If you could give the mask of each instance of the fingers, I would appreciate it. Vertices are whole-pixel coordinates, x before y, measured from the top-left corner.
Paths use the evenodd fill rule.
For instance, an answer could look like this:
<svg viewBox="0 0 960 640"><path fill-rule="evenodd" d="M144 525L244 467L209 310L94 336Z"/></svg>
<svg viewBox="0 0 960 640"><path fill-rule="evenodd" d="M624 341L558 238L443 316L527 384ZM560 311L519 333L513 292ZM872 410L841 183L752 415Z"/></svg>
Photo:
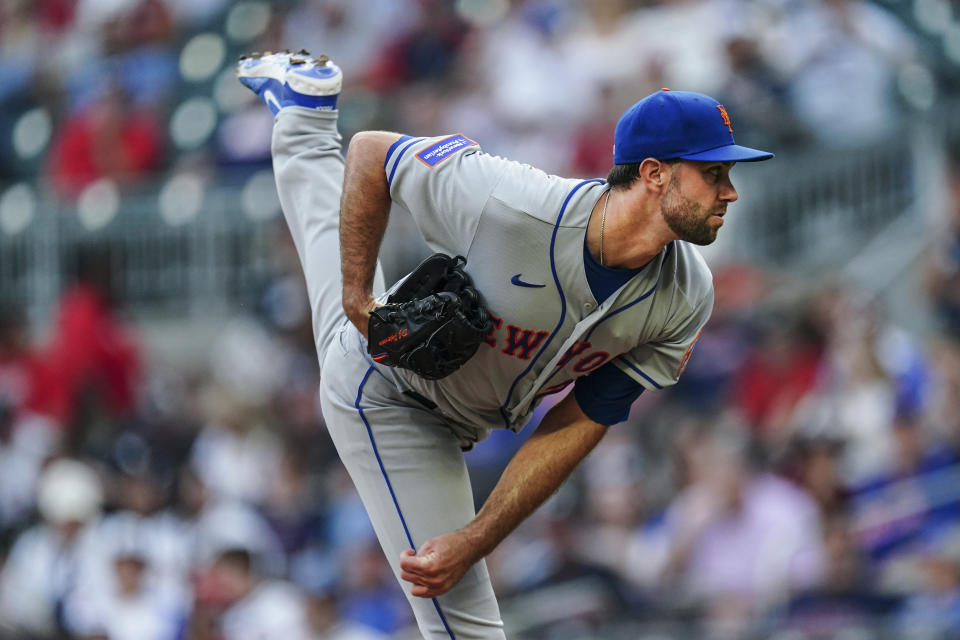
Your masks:
<svg viewBox="0 0 960 640"><path fill-rule="evenodd" d="M431 552L424 555L418 555L414 550L405 550L401 554L400 566L402 570L415 574L425 576L430 576L434 575L438 568L436 565L437 554Z"/></svg>
<svg viewBox="0 0 960 640"><path fill-rule="evenodd" d="M431 598L442 595L448 591L448 587L430 587L415 585L411 590L411 594L416 597Z"/></svg>
<svg viewBox="0 0 960 640"><path fill-rule="evenodd" d="M437 553L433 552L428 552L423 555L419 555L414 551L409 549L402 552L400 562L401 576L403 580L412 584L411 594L417 597L431 598L442 594L449 590L448 577L443 567L439 566Z"/></svg>
<svg viewBox="0 0 960 640"><path fill-rule="evenodd" d="M401 579L411 584L411 595L418 597L430 598L444 594L457 583L475 560L465 555L460 535L455 532L427 540L418 551L408 549L400 553L400 571Z"/></svg>
<svg viewBox="0 0 960 640"><path fill-rule="evenodd" d="M448 577L426 577L406 572L401 572L401 577L406 581L411 583L411 594L418 597L433 597L444 594L451 588L452 584Z"/></svg>
<svg viewBox="0 0 960 640"><path fill-rule="evenodd" d="M411 583L411 594L418 597L433 597L444 594L449 590L450 586L446 580L440 579L425 580L420 577L401 574L404 580Z"/></svg>

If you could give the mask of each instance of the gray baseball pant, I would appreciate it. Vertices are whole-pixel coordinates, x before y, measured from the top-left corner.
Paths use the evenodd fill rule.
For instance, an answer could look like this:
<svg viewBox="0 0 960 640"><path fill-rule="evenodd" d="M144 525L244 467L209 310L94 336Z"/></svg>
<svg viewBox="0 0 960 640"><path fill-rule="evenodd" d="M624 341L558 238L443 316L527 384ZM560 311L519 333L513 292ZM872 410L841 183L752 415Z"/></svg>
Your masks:
<svg viewBox="0 0 960 640"><path fill-rule="evenodd" d="M440 417L398 391L395 385L378 371L366 354L361 334L347 321L342 311L338 222L344 170L336 112L290 107L280 110L275 123L272 146L273 165L281 205L303 267L312 311L313 328L321 371L321 405L325 422L341 459L359 492L382 548L414 612L421 633L430 640L504 639L503 626L485 562L477 563L453 589L438 598L427 599L411 596L410 585L398 577L401 551L417 548L430 538L462 528L476 515L469 478L459 442ZM383 278L378 267L375 293L383 292Z"/></svg>

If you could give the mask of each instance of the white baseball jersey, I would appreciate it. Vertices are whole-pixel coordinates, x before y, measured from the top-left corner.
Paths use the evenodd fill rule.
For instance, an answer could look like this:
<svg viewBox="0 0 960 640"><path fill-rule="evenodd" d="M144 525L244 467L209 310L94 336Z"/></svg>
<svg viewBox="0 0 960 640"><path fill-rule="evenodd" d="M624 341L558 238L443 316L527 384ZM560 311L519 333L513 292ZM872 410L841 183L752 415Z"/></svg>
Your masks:
<svg viewBox="0 0 960 640"><path fill-rule="evenodd" d="M520 430L538 401L610 362L646 389L659 389L676 383L713 305L712 275L698 251L687 242L674 241L610 297L598 304L591 291L584 266L584 241L591 210L606 188L604 181L567 179L553 176L531 166L484 154L476 142L460 134L434 138L404 138L392 147L384 165L392 199L411 213L431 249L468 258L466 267L493 318L495 329L473 358L456 373L432 382L403 369L388 369L397 384L435 401L443 414L482 439L482 430L503 427Z"/></svg>

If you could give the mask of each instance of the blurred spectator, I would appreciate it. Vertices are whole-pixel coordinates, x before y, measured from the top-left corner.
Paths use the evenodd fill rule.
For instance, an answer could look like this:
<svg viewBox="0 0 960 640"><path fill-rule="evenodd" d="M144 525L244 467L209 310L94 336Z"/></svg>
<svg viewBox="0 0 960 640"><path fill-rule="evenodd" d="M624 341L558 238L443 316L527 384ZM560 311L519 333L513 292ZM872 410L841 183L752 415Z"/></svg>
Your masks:
<svg viewBox="0 0 960 640"><path fill-rule="evenodd" d="M307 620L306 603L299 591L289 583L262 578L254 557L248 550L236 548L223 551L216 559L204 579L200 592L208 592L225 606L219 627L223 640L258 640L262 638L282 638L292 640L307 640L311 637Z"/></svg>
<svg viewBox="0 0 960 640"><path fill-rule="evenodd" d="M789 78L791 104L794 111L818 143L830 147L856 147L878 141L897 127L900 115L896 87L896 75L901 66L916 59L916 39L886 9L865 0L814 0L810 2L780 3L784 7L780 22L765 31L762 49L764 54L778 70Z"/></svg>
<svg viewBox="0 0 960 640"><path fill-rule="evenodd" d="M336 61L347 78L362 78L374 62L386 41L415 27L419 10L415 0L306 0L290 12L284 23L284 41L293 49L303 48L318 53L322 51L335 56Z"/></svg>
<svg viewBox="0 0 960 640"><path fill-rule="evenodd" d="M53 334L45 354L50 372L49 406L45 410L63 425L71 428L76 420L86 419L101 411L114 418L128 417L135 407L141 372L140 347L129 326L118 317L114 307L115 296L114 277L116 266L104 249L79 250L76 262L76 282L62 294L54 323ZM86 434L78 433L75 437L82 438Z"/></svg>
<svg viewBox="0 0 960 640"><path fill-rule="evenodd" d="M771 606L781 603L794 591L817 584L824 571L820 519L816 505L808 495L775 476L750 469L744 440L740 436L718 433L691 441L686 456L692 483L677 496L666 512L663 532L666 548L662 559L653 561L661 568L663 578L678 585L683 596L702 606L708 627L719 632L741 634L748 630L756 616Z"/></svg>
<svg viewBox="0 0 960 640"><path fill-rule="evenodd" d="M101 484L96 472L87 465L76 460L63 458L54 461L45 469L38 484L37 505L42 521L22 533L16 541L0 574L0 622L42 638L59 638L64 631L62 615L64 602L78 586L78 577L90 570L89 565L98 561L96 528L103 499Z"/></svg>
<svg viewBox="0 0 960 640"><path fill-rule="evenodd" d="M140 555L149 572L152 588L163 592L170 599L177 595L186 598L191 573L197 560L198 541L191 530L172 509L166 506L171 481L168 470L161 470L157 462L151 460L152 451L140 437L130 432L126 432L117 438L114 456L118 468L112 484L113 510L105 516L98 530L98 538L103 549L104 565L101 572L107 575L104 588L111 586L115 581L108 578L114 567L108 566L116 555L133 551Z"/></svg>
<svg viewBox="0 0 960 640"><path fill-rule="evenodd" d="M40 24L43 30L49 33L60 34L71 26L73 21L76 8L74 0L36 0L33 4L36 8Z"/></svg>
<svg viewBox="0 0 960 640"><path fill-rule="evenodd" d="M875 622L894 611L898 603L897 598L883 595L879 590L867 558L863 555L849 529L849 524L843 516L837 516L827 519L824 528L825 574L821 582L810 589L802 591L791 598L783 615L783 620L776 625L780 628L812 634L816 637L836 637L844 633L855 633L875 626Z"/></svg>
<svg viewBox="0 0 960 640"><path fill-rule="evenodd" d="M929 428L936 433L939 439L956 450L960 450L960 341L953 339L939 339L932 344L931 351L935 371L928 411L926 412Z"/></svg>
<svg viewBox="0 0 960 640"><path fill-rule="evenodd" d="M101 179L107 178L121 185L131 185L159 167L162 157L163 138L158 120L148 109L134 106L121 88L115 86L108 89L96 100L70 115L54 138L50 153L50 178L59 195L66 198L76 197L85 187Z"/></svg>
<svg viewBox="0 0 960 640"><path fill-rule="evenodd" d="M37 54L42 40L41 36L36 4L28 0L10 0L0 5L0 104L28 90L28 86L37 68Z"/></svg>
<svg viewBox="0 0 960 640"><path fill-rule="evenodd" d="M341 570L335 554L328 550L314 548L299 554L292 564L291 580L303 591L307 601L307 620L313 638L327 640L386 640L389 636L382 634L369 626L344 619L341 612Z"/></svg>
<svg viewBox="0 0 960 640"><path fill-rule="evenodd" d="M76 5L74 25L62 42L53 59L56 68L69 94L70 110L83 109L98 100L109 99L109 93L120 90L124 98L139 106L160 106L177 80L175 56L171 47L174 36L173 19L165 0L117 0L110 2L95 0L80 0Z"/></svg>
<svg viewBox="0 0 960 640"><path fill-rule="evenodd" d="M512 615L521 619L525 630L532 637L555 638L574 632L583 637L599 636L612 619L627 619L633 613L626 585L618 572L593 560L583 549L590 541L590 532L580 530L572 513L567 513L562 499L546 506L546 511L525 532L535 531L535 538L513 547L499 557L500 562L514 564L511 568L499 567L515 581L506 592L510 597L504 614L507 619Z"/></svg>
<svg viewBox="0 0 960 640"><path fill-rule="evenodd" d="M759 329L758 344L743 363L734 383L732 394L735 405L751 427L773 446L783 443L789 436L789 427L795 407L814 386L820 371L823 348L822 340L810 326L781 314L772 314Z"/></svg>
<svg viewBox="0 0 960 640"><path fill-rule="evenodd" d="M960 162L950 159L946 216L933 229L924 292L942 320L930 336L914 337L890 325L880 306L864 294L753 264L714 265L717 307L679 386L641 398L627 426L611 433L549 506L512 535L489 560L511 637L638 637L637 625L672 618L686 631L674 637L796 634L821 638L861 633L889 621L889 633L913 638L958 636L958 577L960 394ZM210 95L217 101L219 167L202 167L209 194L235 188L253 170L268 168L271 115L231 101L219 70L199 83L179 76L179 49L199 32L224 36L226 55L288 46L329 53L347 74L341 123L346 138L357 128L389 128L417 135L461 130L493 153L523 158L551 172L599 177L609 169L612 122L638 96L663 86L718 93L750 146L837 148L874 143L905 123L897 92L924 102L914 76L898 72L918 60L918 37L903 26L917 22L927 55L950 46L913 12L936 4L843 0L494 0L292 0L279 3L232 3L225 0L0 0L0 201L14 181L32 180L39 161L51 172L41 179L68 202L97 180L153 188L158 170L203 164L210 149L167 151L165 125L175 98ZM117 252L56 261L81 281L63 293L56 315L31 328L0 285L0 573L0 636L217 640L263 636L336 640L381 640L402 635L410 614L375 545L372 527L329 443L316 402L315 347L296 256L288 244L279 244L267 262L293 261L262 291L263 327L243 318L223 323L211 345L165 379L119 312L135 283ZM478 505L552 398L522 435L498 431L468 455ZM9 208L0 213L0 254L11 241L33 255L36 224L19 233ZM34 300L44 295L31 268L2 254L0 281L12 274ZM796 182L813 216L839 184ZM934 67L934 94L956 93L949 52ZM858 159L865 198L887 169ZM712 435L732 413L748 423L750 434ZM426 247L404 236L395 262L413 261ZM46 461L66 451L91 455L100 475L76 460ZM246 240L229 236L231 260L248 260ZM50 327L49 347L34 346L27 330ZM752 450L796 486L752 464ZM200 221L209 225L221 210L205 198ZM231 286L257 291L261 284L231 273ZM206 237L187 226L190 252ZM41 189L37 221L50 212ZM708 419L707 435L688 435ZM891 180L911 192L911 179Z"/></svg>
<svg viewBox="0 0 960 640"><path fill-rule="evenodd" d="M59 442L59 434L54 424L39 416L15 418L13 414L0 408L0 552L8 546L7 533L27 523L32 513L37 485L44 461L54 452Z"/></svg>
<svg viewBox="0 0 960 640"><path fill-rule="evenodd" d="M191 462L214 499L238 500L254 505L262 505L279 472L282 458L282 443L271 423L273 417L269 409L270 398L285 384L287 366L293 360L288 348L257 324L244 318L237 318L226 325L212 346L211 357L212 380L207 384L204 392L206 421L192 447Z"/></svg>
<svg viewBox="0 0 960 640"><path fill-rule="evenodd" d="M270 485L262 511L283 546L285 553L290 556L305 548L312 539L322 528L323 523L321 511L321 505L317 499L316 484L311 484L311 479L307 474L303 454L291 447L287 447L281 459L278 471Z"/></svg>
<svg viewBox="0 0 960 640"><path fill-rule="evenodd" d="M50 388L49 372L38 351L30 342L27 322L21 310L13 304L0 309L0 549L8 547L7 530L26 523L34 506L36 484L44 462L59 444L59 434L55 424L38 412L45 408Z"/></svg>
<svg viewBox="0 0 960 640"><path fill-rule="evenodd" d="M911 638L930 638L943 639L955 637L960 633L960 560L954 555L938 553L928 553L917 560L923 579L922 588L907 598L903 608L896 618L896 627L902 633Z"/></svg>
<svg viewBox="0 0 960 640"><path fill-rule="evenodd" d="M171 590L162 583L156 581L148 550L142 542L134 538L126 541L105 558L112 570L105 582L83 585L68 598L64 606L65 625L76 638L98 638L102 636L110 640L177 640L181 635L188 612L187 603L182 592Z"/></svg>
<svg viewBox="0 0 960 640"><path fill-rule="evenodd" d="M784 471L803 487L818 504L821 513L828 518L836 517L846 513L849 508L849 490L843 483L840 468L844 441L829 435L799 433L788 447L784 462Z"/></svg>
<svg viewBox="0 0 960 640"><path fill-rule="evenodd" d="M666 0L650 3L634 12L631 18L630 31L632 38L642 46L641 58L644 62L648 92L663 86L678 90L693 90L711 95L717 95L727 74L724 52L724 39L733 26L735 14L726 3L709 0Z"/></svg>
<svg viewBox="0 0 960 640"><path fill-rule="evenodd" d="M576 550L576 559L585 563L594 563L615 572L621 571L627 562L628 542L648 506L643 474L645 460L640 448L625 429L609 433L584 462L582 474L583 485L583 520L577 532L552 531L558 543L566 543L574 548L558 550L561 556Z"/></svg>
<svg viewBox="0 0 960 640"><path fill-rule="evenodd" d="M240 398L223 389L212 389L210 402L215 405L212 420L202 429L195 442L191 454L193 464L208 490L216 499L241 500L256 506L266 501L267 493L278 472L282 458L279 439L259 419L263 412L249 403L247 398Z"/></svg>
<svg viewBox="0 0 960 640"><path fill-rule="evenodd" d="M960 525L960 487L948 479L960 475L960 458L953 449L945 447L925 433L916 416L903 415L898 417L894 425L894 457L890 465L862 484L852 487L850 510L854 531L862 548L882 567L890 558L938 543Z"/></svg>
<svg viewBox="0 0 960 640"><path fill-rule="evenodd" d="M325 486L327 498L327 527L326 531L327 541L332 547L346 551L357 547L375 544L375 533L369 519L344 467L339 462L330 466L325 475Z"/></svg>
<svg viewBox="0 0 960 640"><path fill-rule="evenodd" d="M270 150L273 128L273 115L263 109L261 104L250 101L246 106L231 113L220 122L217 134L217 149L219 161L227 165L241 165L245 164L269 166L270 161Z"/></svg>
<svg viewBox="0 0 960 640"><path fill-rule="evenodd" d="M513 4L505 19L478 33L476 42L471 43L471 69L484 92L482 110L490 113L497 125L498 135L494 140L480 140L490 152L509 157L518 157L549 172L560 173L567 171L573 147L569 132L579 123L587 121L591 99L571 99L569 81L557 82L556 78L567 78L577 70L563 40L564 14L557 2L522 2ZM510 64L503 64L503 51L510 51ZM593 95L589 83L585 88Z"/></svg>
<svg viewBox="0 0 960 640"><path fill-rule="evenodd" d="M594 113L575 133L571 164L573 175L588 177L607 175L612 166L613 134L617 120L622 111L613 100L611 87L603 87L598 93L597 104L593 109Z"/></svg>
<svg viewBox="0 0 960 640"><path fill-rule="evenodd" d="M402 19L396 26L405 27L381 44L379 57L372 65L366 82L377 91L388 93L405 85L411 85L424 80L442 81L453 67L456 54L467 32L467 26L460 20L451 4L442 0L418 0L420 7L413 15L413 21L405 26Z"/></svg>
<svg viewBox="0 0 960 640"><path fill-rule="evenodd" d="M164 0L122 0L111 7L101 2L96 3L97 9L92 9L89 2L82 2L79 13L82 19L87 11L100 15L102 23L97 27L104 57L99 63L76 69L68 79L73 108L87 106L90 101L114 90L114 82L136 108L159 107L169 95L177 78L176 58L170 46L174 34L172 18Z"/></svg>
<svg viewBox="0 0 960 640"><path fill-rule="evenodd" d="M342 573L341 590L339 594L340 609L345 619L388 635L393 634L413 624L411 610L388 565L384 561L381 549L374 540L364 544L356 544L342 551L337 565Z"/></svg>
<svg viewBox="0 0 960 640"><path fill-rule="evenodd" d="M927 263L926 284L942 327L947 332L953 336L960 338L960 151L951 160L948 172L947 210L944 220L938 221L932 251Z"/></svg>
<svg viewBox="0 0 960 640"><path fill-rule="evenodd" d="M781 149L800 146L808 141L809 135L804 125L795 115L789 104L789 81L763 56L758 39L744 23L743 31L731 34L724 44L726 56L730 67L727 81L719 91L720 99L738 123L737 134L743 133L745 142L759 147Z"/></svg>
<svg viewBox="0 0 960 640"><path fill-rule="evenodd" d="M176 23L183 27L193 30L198 30L211 26L211 24L230 4L230 0L164 0L164 3L168 8Z"/></svg>
<svg viewBox="0 0 960 640"><path fill-rule="evenodd" d="M888 467L894 455L893 421L898 409L897 373L885 366L881 345L886 328L876 309L864 296L842 288L824 288L812 305L826 339L822 370L817 380L817 387L804 396L797 405L790 426L808 436L823 436L844 441L841 475L844 484L854 485Z"/></svg>
<svg viewBox="0 0 960 640"><path fill-rule="evenodd" d="M333 590L327 590L308 594L307 615L308 625L313 638L321 638L325 640L387 640L390 636L385 635L369 627L345 620L341 617L337 609L338 599Z"/></svg>
<svg viewBox="0 0 960 640"><path fill-rule="evenodd" d="M186 537L190 563L185 570L209 566L224 549L243 548L257 555L260 571L273 576L283 575L286 570L286 558L281 544L269 523L255 509L241 501L221 498L211 494L194 468L188 463L181 468L178 486L178 500L175 511L169 515L172 521L169 525Z"/></svg>
<svg viewBox="0 0 960 640"><path fill-rule="evenodd" d="M7 416L7 420L14 421L24 416L44 410L49 402L49 372L40 350L31 342L27 320L22 310L15 305L9 304L0 309L0 415Z"/></svg>
<svg viewBox="0 0 960 640"><path fill-rule="evenodd" d="M758 310L766 293L768 276L760 268L746 264L734 262L712 267L714 275L715 303L711 319L697 342L696 356L689 359L687 367L677 386L673 388L672 399L686 410L705 415L712 415L721 410L731 399L737 401L738 390L736 386L748 372L744 364L747 358L756 357L759 326L762 319Z"/></svg>
<svg viewBox="0 0 960 640"><path fill-rule="evenodd" d="M540 12L535 12L536 3L528 3L527 13L533 15L541 14L540 22L547 22L559 35L566 65L565 76L570 79L553 90L560 90L572 86L578 87L578 94L582 97L583 125L602 133L601 140L609 140L604 159L607 165L600 173L590 173L585 175L605 175L611 166L613 126L621 113L641 95L645 95L650 87L657 85L659 78L650 77L656 70L645 40L636 33L649 16L650 9L634 9L637 4L624 0L600 0L595 2L580 3L579 11L575 12L561 9L561 3L542 3ZM595 102L599 106L594 114L587 113Z"/></svg>

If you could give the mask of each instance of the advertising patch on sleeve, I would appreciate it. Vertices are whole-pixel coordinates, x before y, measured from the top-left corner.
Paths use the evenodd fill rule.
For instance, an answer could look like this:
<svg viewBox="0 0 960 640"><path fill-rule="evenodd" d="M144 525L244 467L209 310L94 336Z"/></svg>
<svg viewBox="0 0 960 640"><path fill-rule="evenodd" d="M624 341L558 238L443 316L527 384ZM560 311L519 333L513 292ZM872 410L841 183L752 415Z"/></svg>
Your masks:
<svg viewBox="0 0 960 640"><path fill-rule="evenodd" d="M689 359L702 333L702 328L697 334L685 353L682 359L676 375L678 379L683 373L687 365Z"/></svg>
<svg viewBox="0 0 960 640"><path fill-rule="evenodd" d="M476 145L478 143L459 133L443 139L425 148L415 155L423 163L432 168L458 151L464 148Z"/></svg>

